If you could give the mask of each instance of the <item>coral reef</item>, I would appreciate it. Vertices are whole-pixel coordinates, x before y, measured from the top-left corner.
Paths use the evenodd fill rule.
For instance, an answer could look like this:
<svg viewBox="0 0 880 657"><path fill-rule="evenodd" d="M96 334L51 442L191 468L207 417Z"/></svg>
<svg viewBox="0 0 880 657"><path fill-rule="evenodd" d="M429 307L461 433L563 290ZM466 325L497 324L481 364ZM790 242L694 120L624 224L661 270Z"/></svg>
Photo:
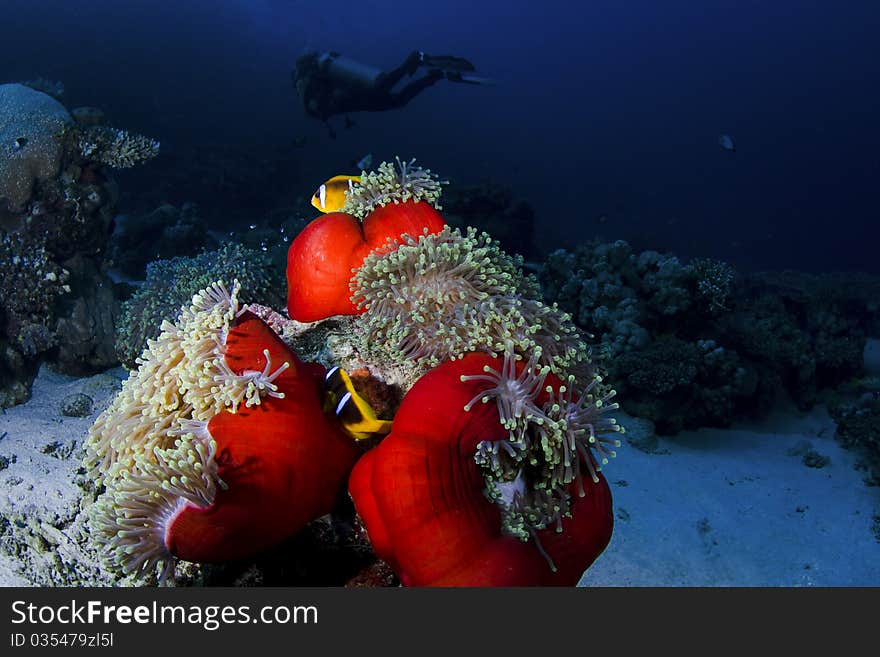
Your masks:
<svg viewBox="0 0 880 657"><path fill-rule="evenodd" d="M0 407L23 401L39 364L46 361L60 371L79 375L105 368L116 362L113 346L113 326L118 308L114 287L105 270L105 254L119 191L102 162L82 153L76 140L80 130L62 104L48 95L22 84L0 84L0 131L3 153L0 163L0 237L2 243L4 275L0 282L0 369L5 373Z"/></svg>
<svg viewBox="0 0 880 657"><path fill-rule="evenodd" d="M820 389L834 386L860 372L865 333L877 325L876 282L853 276L818 277L790 274L756 274L738 277L728 264L710 259L697 259L685 264L673 255L647 251L635 253L625 241L607 244L592 242L573 252L559 250L549 255L539 276L545 297L573 315L578 326L595 335L601 362L626 396L629 410L652 420L663 434L701 426L725 426L735 417L762 413L783 390L804 410L816 402Z"/></svg>
<svg viewBox="0 0 880 657"><path fill-rule="evenodd" d="M73 293L60 296L58 316L54 331L58 347L47 355L54 369L73 375L83 376L102 370L117 363L114 345L115 329L119 314L119 301L116 287L105 273L99 260L78 254L63 261L69 272L69 282Z"/></svg>
<svg viewBox="0 0 880 657"><path fill-rule="evenodd" d="M187 203L197 204L201 216L212 229L223 232L235 232L238 240L249 225L266 224L275 228L287 217L311 218L312 210L305 192L311 193L312 169L284 134L269 133L264 140L256 139L231 142L218 132L215 142L190 143L186 140L176 142L173 149L162 149L161 164L141 168L135 176L125 176L125 211L133 216L145 215L167 202L179 208Z"/></svg>
<svg viewBox="0 0 880 657"><path fill-rule="evenodd" d="M707 258L699 258L691 261L690 265L697 280L697 298L707 306L710 312L720 312L728 310L726 305L735 277L735 272L731 266L724 262Z"/></svg>
<svg viewBox="0 0 880 657"><path fill-rule="evenodd" d="M836 438L843 446L856 451L862 458L861 466L865 473L865 482L873 486L880 486L880 396L872 392L863 395L857 399L838 399L829 404L829 411L837 425Z"/></svg>
<svg viewBox="0 0 880 657"><path fill-rule="evenodd" d="M701 426L728 426L737 415L749 407L757 391L758 381L756 372L743 364L735 351L724 349L711 340L685 341L670 334L653 339L644 349L625 353L612 365L621 389L626 391L628 412L653 420L657 431L662 434L673 434L685 428Z"/></svg>
<svg viewBox="0 0 880 657"><path fill-rule="evenodd" d="M629 411L652 420L662 434L705 425L724 425L750 405L755 397L755 372L740 362L738 351L731 349L709 328L713 319L724 314L734 280L732 269L724 263L704 259L686 265L673 255L649 251L635 254L628 243L621 241L610 243L591 242L572 252L557 250L549 255L539 276L544 294L573 315L577 324L596 337L600 361L625 396Z"/></svg>
<svg viewBox="0 0 880 657"><path fill-rule="evenodd" d="M159 335L163 321L174 317L184 303L215 280L239 280L244 295L255 303L278 306L281 302L283 285L281 277L266 253L251 250L234 243L227 243L217 250L203 253L193 257L182 257L152 262L147 265L146 280L129 299L124 301L116 328L115 352L121 362L130 368L134 368L136 359L150 339Z"/></svg>
<svg viewBox="0 0 880 657"><path fill-rule="evenodd" d="M718 318L715 324L719 339L737 350L741 357L757 369L763 382L773 382L787 393L801 409L808 409L818 401L820 390L835 387L861 373L866 335L875 328L878 316L875 295L880 289L880 280L857 275L847 276L834 275L816 276L788 272L783 274L755 274L744 280L738 293L731 301L731 311Z"/></svg>
<svg viewBox="0 0 880 657"><path fill-rule="evenodd" d="M52 261L44 245L22 234L3 234L0 238L0 279L2 283L3 313L5 336L19 351L28 356L36 355L55 345L55 339L52 324L56 298L71 291L67 281L70 273Z"/></svg>
<svg viewBox="0 0 880 657"><path fill-rule="evenodd" d="M53 262L43 245L19 234L0 234L0 330L0 407L6 407L26 400L29 386L36 373L37 357L57 344L54 329L58 296L71 293L67 281L69 273Z"/></svg>

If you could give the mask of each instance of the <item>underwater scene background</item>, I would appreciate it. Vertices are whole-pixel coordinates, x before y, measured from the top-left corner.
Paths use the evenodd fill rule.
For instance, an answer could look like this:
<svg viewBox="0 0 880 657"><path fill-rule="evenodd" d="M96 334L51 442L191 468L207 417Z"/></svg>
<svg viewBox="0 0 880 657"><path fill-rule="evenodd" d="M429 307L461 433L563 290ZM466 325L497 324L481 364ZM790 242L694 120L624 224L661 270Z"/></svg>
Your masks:
<svg viewBox="0 0 880 657"><path fill-rule="evenodd" d="M290 0L156 1L0 0L0 410L0 583L35 585L672 585L871 586L880 584L880 270L876 253L880 163L880 7L870 2L561 2L321 3ZM405 101L382 86L397 69L396 89L430 78Z"/></svg>

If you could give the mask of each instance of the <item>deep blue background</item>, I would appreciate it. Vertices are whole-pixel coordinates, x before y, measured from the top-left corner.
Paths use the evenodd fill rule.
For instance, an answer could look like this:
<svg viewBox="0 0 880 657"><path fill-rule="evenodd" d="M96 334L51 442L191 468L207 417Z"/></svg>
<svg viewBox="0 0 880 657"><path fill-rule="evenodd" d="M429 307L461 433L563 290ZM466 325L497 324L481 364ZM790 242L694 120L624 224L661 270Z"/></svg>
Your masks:
<svg viewBox="0 0 880 657"><path fill-rule="evenodd" d="M508 185L537 208L542 247L573 243L598 235L679 252L727 258L742 267L880 271L876 251L880 205L880 3L873 1L750 0L561 2L557 0L309 2L286 0L0 0L0 82L43 76L65 82L67 104L102 106L114 124L160 138L165 149L222 141L253 146L255 167L263 144L305 135L300 179L291 180L290 196L309 194L317 184L369 150L378 158L409 155L462 184L492 178ZM438 83L401 111L357 116L358 125L331 141L320 124L306 117L288 79L294 60L306 47L335 50L381 67L394 67L412 49L466 56L499 84L490 88ZM731 155L716 144L720 133L733 134L739 151Z"/></svg>

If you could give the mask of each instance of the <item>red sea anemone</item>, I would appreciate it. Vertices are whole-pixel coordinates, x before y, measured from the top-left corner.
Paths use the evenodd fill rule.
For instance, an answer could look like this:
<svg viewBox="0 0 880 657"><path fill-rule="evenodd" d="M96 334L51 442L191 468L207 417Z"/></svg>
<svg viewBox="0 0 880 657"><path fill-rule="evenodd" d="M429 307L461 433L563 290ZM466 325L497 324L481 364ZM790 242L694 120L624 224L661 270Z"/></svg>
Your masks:
<svg viewBox="0 0 880 657"><path fill-rule="evenodd" d="M241 558L273 546L298 531L310 521L330 511L359 452L337 423L323 413L320 389L323 373L323 367L301 362L262 320L246 312L230 331L226 343L226 364L236 376L254 372L254 386L270 380L275 389L260 404L218 413L204 427L216 444L214 459L217 465L217 476L224 486L218 488L211 504L205 508L196 500L186 499L185 486L165 527L164 544L177 558L197 562L215 562ZM290 363L288 367L270 375L271 363Z"/></svg>
<svg viewBox="0 0 880 657"><path fill-rule="evenodd" d="M288 289L288 314L293 319L305 322L316 321L334 315L353 315L362 312L351 301L350 281L354 270L360 267L367 255L386 246L389 240L397 240L404 234L415 235L438 232L446 225L442 216L427 202L406 201L389 203L375 208L361 222L354 216L340 212L326 214L314 220L295 238L288 251L287 277Z"/></svg>
<svg viewBox="0 0 880 657"><path fill-rule="evenodd" d="M392 433L356 464L348 488L377 555L389 563L406 585L483 586L573 585L609 543L613 525L610 489L597 469L608 453L602 444L617 443L601 434L621 430L614 420L603 415L618 406L606 402L615 394L595 395L597 379L576 399L569 386L536 365L536 357L524 363L508 353L503 359L475 353L432 369L407 393L396 416Z"/></svg>
<svg viewBox="0 0 880 657"><path fill-rule="evenodd" d="M172 572L177 559L198 562L218 562L248 557L279 543L330 510L344 489L350 471L360 452L334 416L323 413L323 366L301 361L263 320L238 303L238 283L230 291L218 283L194 296L174 323L164 322L160 336L150 342L122 390L90 430L86 463L91 478L106 489L90 509L90 529L111 564L126 573L149 574L161 565L163 579Z"/></svg>

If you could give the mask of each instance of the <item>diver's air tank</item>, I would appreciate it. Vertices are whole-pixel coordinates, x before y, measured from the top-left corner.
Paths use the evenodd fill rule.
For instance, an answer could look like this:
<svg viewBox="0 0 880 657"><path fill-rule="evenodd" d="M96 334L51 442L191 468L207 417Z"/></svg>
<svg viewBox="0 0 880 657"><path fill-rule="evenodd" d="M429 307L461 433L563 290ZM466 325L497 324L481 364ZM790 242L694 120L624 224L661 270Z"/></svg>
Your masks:
<svg viewBox="0 0 880 657"><path fill-rule="evenodd" d="M329 77L346 85L353 86L372 87L378 78L382 74L382 70L334 53L324 53L318 57L318 68Z"/></svg>

